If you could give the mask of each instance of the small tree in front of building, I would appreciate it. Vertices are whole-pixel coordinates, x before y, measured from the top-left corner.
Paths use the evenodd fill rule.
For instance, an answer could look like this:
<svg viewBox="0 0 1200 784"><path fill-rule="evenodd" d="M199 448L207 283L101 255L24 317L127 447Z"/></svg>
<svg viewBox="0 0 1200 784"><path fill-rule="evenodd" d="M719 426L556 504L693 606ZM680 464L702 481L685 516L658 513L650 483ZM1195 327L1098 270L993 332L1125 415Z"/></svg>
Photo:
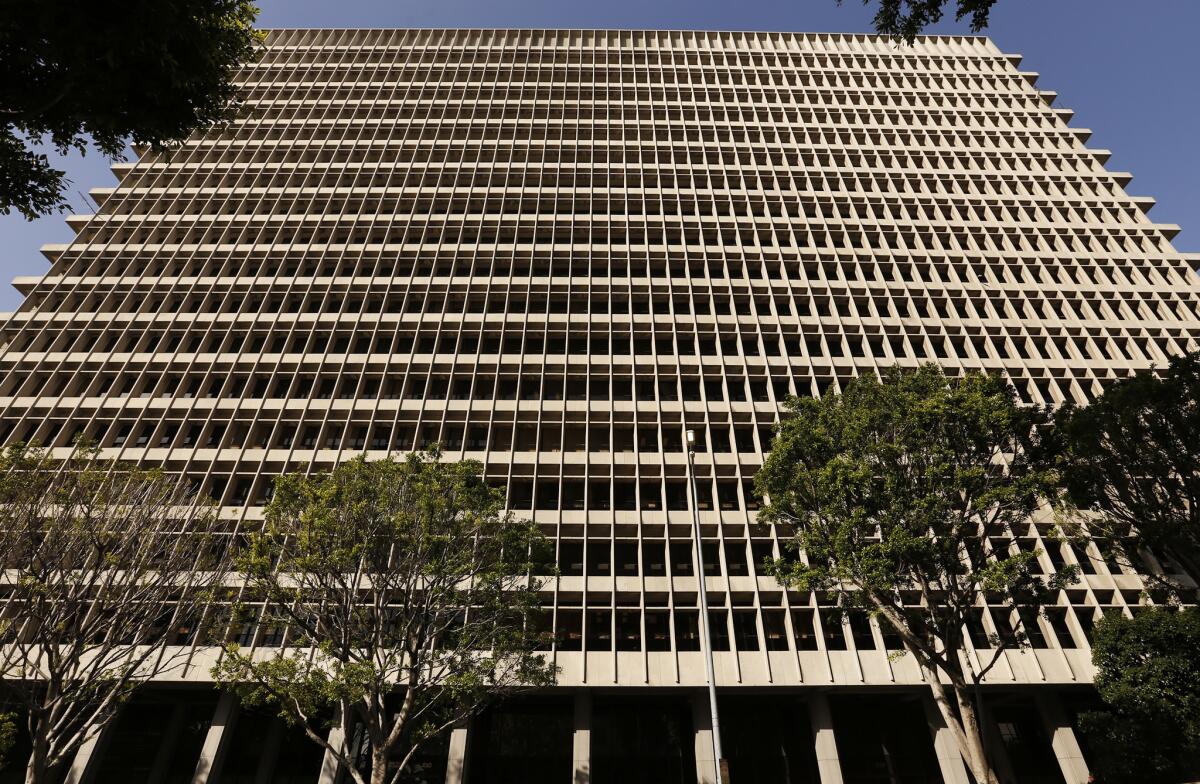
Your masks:
<svg viewBox="0 0 1200 784"><path fill-rule="evenodd" d="M4 566L2 615L0 623L0 689L24 717L32 749L26 768L28 784L55 781L81 744L108 725L139 684L180 667L189 649L188 645L207 604L228 575L228 557L220 536L220 521L212 506L193 497L179 478L102 459L94 448L78 447L66 461L55 460L45 451L17 444L0 453L0 563Z"/></svg>
<svg viewBox="0 0 1200 784"><path fill-rule="evenodd" d="M1150 607L1130 618L1114 613L1107 614L1097 625L1093 636L1092 659L1097 669L1096 686L1107 707L1081 714L1080 725L1089 742L1093 771L1101 784L1136 784L1149 781L1164 782L1195 781L1200 772L1200 651L1200 608L1179 609Z"/></svg>
<svg viewBox="0 0 1200 784"><path fill-rule="evenodd" d="M1087 525L1102 548L1119 561L1134 559L1141 548L1155 553L1160 559L1173 558L1193 580L1200 581L1200 453L1200 353L1173 358L1164 372L1142 371L1113 383L1095 400L1085 407L1067 406L1056 413L1057 432L1063 443L1065 484L1074 503L1094 513ZM1147 574L1157 587L1173 592L1188 587L1166 574Z"/></svg>
<svg viewBox="0 0 1200 784"><path fill-rule="evenodd" d="M231 646L213 672L215 679L235 689L245 703L269 706L335 757L357 784L396 782L422 747L483 708L493 697L516 689L553 684L556 669L537 651L545 638L538 623L540 579L533 576L548 549L539 528L504 511L503 494L485 483L477 462L443 462L433 453L371 461L356 457L324 475L280 477L261 530L253 534L240 563L250 594L269 602L273 617L288 629L283 649L247 651ZM366 751L352 749L347 741L360 732ZM330 741L330 723L339 730Z"/></svg>
<svg viewBox="0 0 1200 784"><path fill-rule="evenodd" d="M933 364L913 370L889 369L879 377L854 378L841 394L791 400L768 459L757 477L758 490L769 499L761 518L794 529L797 554L774 563L776 576L798 590L836 592L845 606L863 606L896 632L918 664L939 709L976 781L996 782L981 736L977 687L1006 650L1026 643L1025 621L1078 575L1067 569L1045 580L1036 567L1037 552L991 545L1030 524L1031 517L1057 496L1055 471L1036 456L1042 451L1039 431L1048 416L1044 410L1020 405L1012 387L997 377L974 373L951 379ZM978 660L970 653L970 626L979 622L984 601L1011 609L1010 627L989 634L990 654Z"/></svg>

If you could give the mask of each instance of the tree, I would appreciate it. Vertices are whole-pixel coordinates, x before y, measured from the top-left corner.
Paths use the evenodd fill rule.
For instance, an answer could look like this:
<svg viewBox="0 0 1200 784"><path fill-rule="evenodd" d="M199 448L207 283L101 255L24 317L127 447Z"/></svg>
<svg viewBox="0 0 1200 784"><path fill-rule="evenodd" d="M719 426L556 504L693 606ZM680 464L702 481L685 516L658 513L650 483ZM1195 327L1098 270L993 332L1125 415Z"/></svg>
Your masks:
<svg viewBox="0 0 1200 784"><path fill-rule="evenodd" d="M41 214L64 209L65 172L52 168L46 156L27 147L26 141L51 144L61 153L86 150L88 140L108 158L119 158L129 141L162 152L191 133L228 119L236 106L233 76L240 66L256 57L263 37L251 27L258 11L250 0L130 0L126 2L74 2L70 0L0 1L0 180L0 214L15 209L31 220Z"/></svg>
<svg viewBox="0 0 1200 784"><path fill-rule="evenodd" d="M8 764L7 756L16 742L17 732L16 717L10 712L0 713L0 771Z"/></svg>
<svg viewBox="0 0 1200 784"><path fill-rule="evenodd" d="M1092 657L1097 669L1096 686L1109 709L1084 713L1079 720L1092 752L1091 763L1101 784L1135 784L1146 781L1177 782L1194 780L1200 755L1200 655L1200 610L1194 608L1178 611L1172 608L1157 608L1140 612L1131 619L1110 613L1096 626L1092 647Z"/></svg>
<svg viewBox="0 0 1200 784"><path fill-rule="evenodd" d="M250 705L269 705L339 760L358 784L396 782L421 746L481 709L492 696L517 688L552 684L556 672L536 651L543 639L538 622L540 580L531 576L546 551L545 539L533 523L518 521L504 511L503 494L484 483L480 464L472 461L446 463L432 453L370 462L358 457L324 475L280 477L261 530L252 535L240 563L250 593L268 603L271 614L288 627L290 639L273 653L245 652L232 645L212 673ZM331 711L344 739L363 731L369 746L369 774L361 770L345 744L329 742L322 717Z"/></svg>
<svg viewBox="0 0 1200 784"><path fill-rule="evenodd" d="M955 2L955 20L959 21L970 16L970 30L977 34L987 27L991 9L997 0L878 0L879 6L872 22L878 33L912 44L925 28L942 20L947 5ZM874 0L863 0L863 5L870 5ZM839 5L844 0L838 0Z"/></svg>
<svg viewBox="0 0 1200 784"><path fill-rule="evenodd" d="M95 449L79 446L66 461L55 461L44 451L17 444L0 453L0 563L6 571L0 647L0 688L23 710L32 747L25 779L30 784L50 781L84 741L106 726L140 683L178 668L189 649L186 644L206 605L227 574L227 558L219 534L221 523L211 507L192 497L178 478L101 459Z"/></svg>
<svg viewBox="0 0 1200 784"><path fill-rule="evenodd" d="M1200 577L1200 353L1174 358L1161 377L1152 371L1143 371L1112 384L1087 407L1066 406L1056 414L1056 429L1063 442L1065 483L1071 498L1079 507L1098 513L1088 524L1101 545L1127 559L1143 548L1175 559L1194 580ZM1170 589L1178 587L1160 575L1155 582Z"/></svg>
<svg viewBox="0 0 1200 784"><path fill-rule="evenodd" d="M840 395L789 400L772 449L757 478L757 490L769 500L760 515L765 521L794 528L797 552L776 562L773 569L782 582L800 590L836 592L842 608L863 607L896 632L918 664L974 778L981 783L996 780L985 753L979 723L978 686L1004 651L1027 643L1026 625L1059 587L1077 579L1070 570L1044 580L1035 568L1038 552L992 543L1028 526L1033 514L1055 497L1056 474L1042 457L1039 429L1048 419L1044 409L1019 406L1013 388L997 377L971 373L953 380L932 364L915 370L887 369L881 377L856 377ZM984 601L1008 610L987 642L992 654L974 663L967 627L980 623Z"/></svg>

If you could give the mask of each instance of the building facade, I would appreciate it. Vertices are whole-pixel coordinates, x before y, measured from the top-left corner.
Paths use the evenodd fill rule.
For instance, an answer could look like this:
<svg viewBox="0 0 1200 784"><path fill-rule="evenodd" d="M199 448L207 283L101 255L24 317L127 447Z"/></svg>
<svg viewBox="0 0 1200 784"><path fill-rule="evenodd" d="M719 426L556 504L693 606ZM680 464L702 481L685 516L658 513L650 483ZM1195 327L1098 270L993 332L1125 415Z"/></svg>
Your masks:
<svg viewBox="0 0 1200 784"><path fill-rule="evenodd" d="M272 30L262 60L243 71L245 115L225 129L193 138L168 158L150 154L114 167L120 184L93 191L97 214L69 217L76 239L46 248L48 274L16 279L26 300L4 321L0 429L6 441L35 441L65 452L79 434L96 439L108 454L168 467L220 502L232 536L259 519L274 475L329 468L352 454L380 457L439 441L448 456L478 458L518 513L533 517L555 541L561 575L546 585L561 685L550 693L506 702L428 753L413 781L710 782L713 777L684 434L695 430L698 515L726 748L738 782L968 782L968 776L913 664L866 614L837 620L826 598L782 589L759 566L786 542L757 520L751 484L786 396L834 393L855 375L932 360L953 372L981 369L1007 374L1028 403L1086 402L1104 383L1198 346L1200 293L1188 258L1170 245L1176 227L1153 223L1126 183L1029 72L983 37L933 37L904 48L870 35L548 30ZM1078 562L1083 579L1033 625L1032 647L1005 653L987 680L989 742L1006 781L1083 783L1088 769L1071 717L1091 699L1088 636L1100 614L1145 604L1140 577L1092 552L1045 539L1052 521L1036 519L994 545L1040 550L1045 572ZM79 753L78 781L335 782L339 774L310 743L204 687L220 641L277 647L283 630L251 620L194 641L189 668L136 700L113 730ZM976 654L1014 625L1010 606L979 607ZM1148 553L1146 569L1174 570Z"/></svg>

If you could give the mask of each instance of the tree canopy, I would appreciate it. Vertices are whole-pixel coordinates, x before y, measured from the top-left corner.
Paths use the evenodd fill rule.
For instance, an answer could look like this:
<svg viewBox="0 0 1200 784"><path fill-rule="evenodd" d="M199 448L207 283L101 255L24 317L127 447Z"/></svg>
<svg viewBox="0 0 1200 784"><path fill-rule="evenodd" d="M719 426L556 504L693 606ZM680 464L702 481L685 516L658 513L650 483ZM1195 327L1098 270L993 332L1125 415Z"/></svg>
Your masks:
<svg viewBox="0 0 1200 784"><path fill-rule="evenodd" d="M1080 724L1089 742L1092 766L1101 784L1134 784L1147 781L1192 781L1200 771L1200 658L1200 609L1179 610L1160 608L1144 610L1130 618L1110 613L1096 626L1092 647L1093 661L1097 668L1096 687L1109 709L1082 714Z"/></svg>
<svg viewBox="0 0 1200 784"><path fill-rule="evenodd" d="M271 706L339 760L358 784L396 782L420 747L482 708L489 699L520 687L552 685L556 671L537 651L547 641L540 622L539 578L533 577L549 550L535 524L517 520L504 510L503 494L484 483L478 462L443 462L434 454L370 462L360 457L317 476L289 475L279 478L261 530L253 534L239 565L245 573L247 590L268 604L268 620L287 629L286 649L244 651L231 646L214 672L217 680L233 687L246 703ZM327 737L329 715L345 739L360 728L370 745L369 770L360 769L345 746Z"/></svg>
<svg viewBox="0 0 1200 784"><path fill-rule="evenodd" d="M1063 443L1065 484L1073 501L1082 508L1098 513L1088 524L1105 547L1123 549L1126 557L1133 557L1140 548L1175 559L1183 570L1197 580L1200 574L1200 354L1173 358L1164 372L1143 371L1114 383L1087 407L1066 406L1056 414L1056 430Z"/></svg>
<svg viewBox="0 0 1200 784"><path fill-rule="evenodd" d="M969 17L971 31L977 33L987 28L991 9L997 0L863 0L863 4L868 6L877 2L879 7L872 21L877 33L912 43L928 26L938 23L943 17L947 7L953 5L956 21Z"/></svg>
<svg viewBox="0 0 1200 784"><path fill-rule="evenodd" d="M983 751L972 687L982 681L1004 650L1025 644L1028 626L1058 588L1077 579L1067 568L1046 579L1037 567L1038 552L1019 549L1012 539L1056 498L1057 473L1042 459L1040 428L1049 420L1045 409L1020 405L1012 387L998 377L973 373L950 379L934 364L914 370L891 369L852 380L841 394L790 400L771 452L757 478L758 491L768 498L762 519L794 528L796 552L774 565L780 580L801 590L835 592L843 607L863 606L899 634L907 651L915 656L965 760L978 782L995 780ZM971 640L967 628L983 628L984 604L994 605L986 640ZM989 648L992 654L968 655L968 649Z"/></svg>
<svg viewBox="0 0 1200 784"><path fill-rule="evenodd" d="M144 0L77 2L73 0L1 1L0 6L0 167L0 214L16 209L29 219L64 208L65 173L52 167L46 155L31 149L28 143L48 143L60 151L86 150L90 141L103 155L118 159L129 142L161 151L195 131L228 119L236 106L236 88L231 79L240 66L256 57L262 36L251 27L258 11L250 0Z"/></svg>

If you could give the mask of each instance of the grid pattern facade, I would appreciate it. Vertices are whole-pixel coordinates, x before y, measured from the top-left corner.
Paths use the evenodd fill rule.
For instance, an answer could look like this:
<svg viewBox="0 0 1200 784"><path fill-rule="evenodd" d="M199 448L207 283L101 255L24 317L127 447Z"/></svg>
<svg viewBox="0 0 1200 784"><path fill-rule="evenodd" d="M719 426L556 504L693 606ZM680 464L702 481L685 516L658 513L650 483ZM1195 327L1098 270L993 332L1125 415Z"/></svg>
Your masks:
<svg viewBox="0 0 1200 784"><path fill-rule="evenodd" d="M149 154L116 167L120 185L95 191L98 214L71 218L75 241L43 249L53 264L46 276L16 280L27 298L3 326L0 434L62 449L84 434L112 455L167 467L220 501L232 536L255 523L278 473L327 469L354 453L378 457L439 442L449 458L477 458L517 512L534 518L555 541L561 575L545 585L564 685L694 685L703 683L684 431L697 431L698 498L719 682L724 686L921 683L912 659L888 657L900 645L865 615L835 621L826 597L787 591L760 573L762 559L780 554L781 533L757 522L752 484L785 396L834 393L854 375L934 360L952 373L980 369L1005 373L1028 402L1086 401L1108 381L1198 346L1200 294L1188 258L1169 244L1176 227L1152 223L1116 174L1031 75L982 37L932 37L905 49L873 36L623 31L272 30L263 59L240 74L247 112L226 129L192 138L169 158ZM1101 611L1144 603L1141 578L1095 553L1043 539L1053 521L1036 520L991 542L995 548L1041 548L1044 571L1079 562L1085 575L1044 618L1027 618L1034 647L1006 654L991 683L1088 682L1088 633ZM287 645L287 630L268 623L229 622L216 636L258 646ZM981 606L971 635L981 649L1015 626L1012 608ZM180 639L204 659L222 639ZM1174 569L1146 553L1146 569Z"/></svg>

